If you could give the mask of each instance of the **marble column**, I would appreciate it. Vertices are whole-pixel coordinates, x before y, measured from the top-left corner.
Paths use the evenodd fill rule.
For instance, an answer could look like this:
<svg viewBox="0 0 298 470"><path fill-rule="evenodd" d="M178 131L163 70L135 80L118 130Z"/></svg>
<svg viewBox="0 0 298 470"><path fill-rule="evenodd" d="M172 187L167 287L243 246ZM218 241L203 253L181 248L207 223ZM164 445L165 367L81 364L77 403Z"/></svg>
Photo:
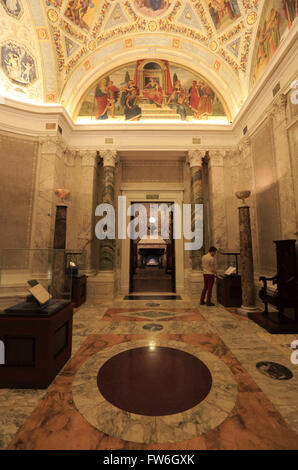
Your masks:
<svg viewBox="0 0 298 470"><path fill-rule="evenodd" d="M88 278L87 291L88 297L100 300L111 299L114 297L116 289L115 258L115 240L104 239L100 242L99 265L99 270L96 276ZM105 149L99 152L103 162L103 179L102 183L103 187L102 199L102 203L110 204L115 208L114 192L115 190L115 168L117 160L117 154L116 150L110 149L111 150Z"/></svg>
<svg viewBox="0 0 298 470"><path fill-rule="evenodd" d="M89 276L94 275L96 271L96 267L95 250L94 246L95 242L95 234L94 230L95 222L94 213L95 215L96 197L97 169L98 165L97 150L78 150L76 156L76 168L78 180L75 182L78 186L74 189L76 192L76 204L73 210L73 226L75 237L70 248L81 249L84 253L82 262L85 274Z"/></svg>
<svg viewBox="0 0 298 470"><path fill-rule="evenodd" d="M244 204L238 208L239 212L240 249L240 268L241 274L242 296L242 305L240 309L238 309L238 313L245 315L252 311L256 311L255 302L254 271L251 230L250 219L250 209L248 205Z"/></svg>
<svg viewBox="0 0 298 470"><path fill-rule="evenodd" d="M115 169L117 153L113 150L106 150L99 152L103 160L103 188L102 203L111 205L115 208L114 194L115 178ZM106 239L101 241L100 250L99 270L103 271L113 271L115 264L115 240Z"/></svg>
<svg viewBox="0 0 298 470"><path fill-rule="evenodd" d="M194 204L203 204L203 198L202 175L202 159L204 155L203 151L197 150L190 150L188 153L188 162L190 167L191 179L191 193L192 215L192 229L194 229L195 223L195 218ZM201 264L202 250L192 250L191 253L191 258L192 270L197 271L201 270Z"/></svg>
<svg viewBox="0 0 298 470"><path fill-rule="evenodd" d="M67 215L67 207L64 205L56 205L56 214L55 221L53 250L52 263L52 280L50 290L50 292L54 298L62 299L69 293L71 292L71 287L67 285L67 281L65 277L65 268L66 270L65 261L66 233Z"/></svg>
<svg viewBox="0 0 298 470"><path fill-rule="evenodd" d="M204 156L205 152L201 150L193 149L188 152L187 158L187 162L190 168L191 203L192 205L192 230L194 229L195 219L194 204L203 204L202 170L202 159ZM198 299L202 290L203 278L201 267L202 249L198 250L194 250L190 252L191 269L188 272L188 293L191 299Z"/></svg>

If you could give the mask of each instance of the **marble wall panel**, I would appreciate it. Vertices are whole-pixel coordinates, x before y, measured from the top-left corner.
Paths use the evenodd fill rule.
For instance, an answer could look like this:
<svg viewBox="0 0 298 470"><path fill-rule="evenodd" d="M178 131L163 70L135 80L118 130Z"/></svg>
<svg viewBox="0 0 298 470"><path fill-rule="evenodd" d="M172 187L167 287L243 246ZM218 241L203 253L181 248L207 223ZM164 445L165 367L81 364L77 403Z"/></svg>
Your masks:
<svg viewBox="0 0 298 470"><path fill-rule="evenodd" d="M279 194L279 190L276 173L274 138L271 119L267 119L255 133L251 136L252 148L252 153L254 172L257 222L258 251L259 267L259 271L274 271L276 267L275 248L273 241L281 239L280 207Z"/></svg>
<svg viewBox="0 0 298 470"><path fill-rule="evenodd" d="M0 135L0 199L1 203L0 222L0 248L29 248L30 243L32 216L32 207L33 203L37 156L38 152L38 142L13 135ZM19 253L13 252L4 261L8 268L19 268L24 267L25 257Z"/></svg>

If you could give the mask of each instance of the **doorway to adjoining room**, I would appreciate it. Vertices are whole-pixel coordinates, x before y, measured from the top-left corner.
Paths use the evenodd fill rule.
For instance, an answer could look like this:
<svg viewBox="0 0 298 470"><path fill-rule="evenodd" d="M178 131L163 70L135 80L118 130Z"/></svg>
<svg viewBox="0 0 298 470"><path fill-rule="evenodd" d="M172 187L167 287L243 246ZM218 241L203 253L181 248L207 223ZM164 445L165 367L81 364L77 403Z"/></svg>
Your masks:
<svg viewBox="0 0 298 470"><path fill-rule="evenodd" d="M135 240L130 240L130 292L176 292L175 281L175 246L173 236L173 213L169 210L168 216L165 212L167 212L166 208L170 208L173 203L169 202L157 203L153 203L158 210L155 217L150 212L151 203L145 202L137 202L134 204L142 204L146 209L146 231ZM162 221L168 222L168 237L161 238L164 233L162 230ZM162 217L163 209L166 209Z"/></svg>

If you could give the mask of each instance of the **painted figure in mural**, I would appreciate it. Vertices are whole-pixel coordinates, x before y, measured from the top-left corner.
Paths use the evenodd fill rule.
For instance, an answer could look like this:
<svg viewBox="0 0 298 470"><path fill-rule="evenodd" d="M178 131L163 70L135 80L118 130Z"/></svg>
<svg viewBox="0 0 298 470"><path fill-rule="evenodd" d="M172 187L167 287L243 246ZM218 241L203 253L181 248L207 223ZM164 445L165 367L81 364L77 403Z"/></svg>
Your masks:
<svg viewBox="0 0 298 470"><path fill-rule="evenodd" d="M281 18L279 12L272 7L269 18L267 22L265 21L263 32L263 37L265 57L267 60L267 62L271 60L272 57L276 51L279 45L280 41L280 24Z"/></svg>
<svg viewBox="0 0 298 470"><path fill-rule="evenodd" d="M155 77L150 77L150 82L146 85L143 93L145 98L151 103L155 103L158 107L161 107L162 103L163 96L161 87L157 81Z"/></svg>
<svg viewBox="0 0 298 470"><path fill-rule="evenodd" d="M149 0L150 6L154 11L159 10L161 7L163 2L161 1L163 0Z"/></svg>
<svg viewBox="0 0 298 470"><path fill-rule="evenodd" d="M67 17L76 24L82 28L89 30L89 27L83 19L87 12L88 12L89 8L94 8L95 5L93 4L92 0L70 0L67 6L65 13L66 17Z"/></svg>
<svg viewBox="0 0 298 470"><path fill-rule="evenodd" d="M2 45L1 58L1 64L3 69L11 80L21 85L25 86L29 85L32 81L36 79L36 72L34 60L27 51L23 48L11 42L3 46Z"/></svg>
<svg viewBox="0 0 298 470"><path fill-rule="evenodd" d="M6 0L5 2L6 6L11 13L17 13L19 11L20 7L18 0Z"/></svg>
<svg viewBox="0 0 298 470"><path fill-rule="evenodd" d="M201 81L199 84L200 95L200 99L198 108L197 112L199 117L202 119L208 119L209 114L212 114L212 93L209 87L205 83Z"/></svg>
<svg viewBox="0 0 298 470"><path fill-rule="evenodd" d="M141 109L138 105L139 99L138 95L138 91L136 87L133 87L126 100L124 111L125 115L125 119L133 121L138 120L141 118L141 113L142 113Z"/></svg>
<svg viewBox="0 0 298 470"><path fill-rule="evenodd" d="M109 103L108 94L108 90L106 82L106 79L102 79L97 86L95 92L95 98L97 102L98 109L97 110L96 119L99 120L103 120L108 119L107 111L108 109Z"/></svg>
<svg viewBox="0 0 298 470"><path fill-rule="evenodd" d="M112 114L111 112L111 117L114 118L115 116L115 105L119 97L120 91L120 89L116 87L113 83L114 82L110 80L108 83L108 88L107 86L108 92L108 97L109 105L111 108Z"/></svg>
<svg viewBox="0 0 298 470"><path fill-rule="evenodd" d="M125 107L127 98L132 92L135 87L134 82L134 81L129 79L128 82L121 85L121 90L120 105L123 107Z"/></svg>
<svg viewBox="0 0 298 470"><path fill-rule="evenodd" d="M230 0L231 9L232 9L234 19L235 18L237 18L241 16L241 13L238 5L238 1L236 0Z"/></svg>
<svg viewBox="0 0 298 470"><path fill-rule="evenodd" d="M271 59L278 47L280 42L280 27L281 17L280 13L276 10L272 8L269 16L265 20L262 28L259 28L257 35L258 46L257 55L257 67L256 71L254 75L254 82L262 72Z"/></svg>
<svg viewBox="0 0 298 470"><path fill-rule="evenodd" d="M286 18L288 22L288 29L290 29L292 24L294 20L298 15L298 0L283 0L283 6L285 13Z"/></svg>
<svg viewBox="0 0 298 470"><path fill-rule="evenodd" d="M210 0L208 4L209 11L216 28L218 29L224 23L228 20L233 20L239 18L241 15L238 4L238 0Z"/></svg>
<svg viewBox="0 0 298 470"><path fill-rule="evenodd" d="M135 0L135 3L142 13L146 15L153 16L159 15L159 14L164 12L169 6L171 2L170 0Z"/></svg>
<svg viewBox="0 0 298 470"><path fill-rule="evenodd" d="M210 2L208 6L209 7L209 11L212 19L216 27L218 27L220 21L219 18L218 10L214 8L214 7Z"/></svg>
<svg viewBox="0 0 298 470"><path fill-rule="evenodd" d="M192 110L194 114L194 118L197 119L199 118L198 110L201 96L200 95L200 89L198 84L196 80L193 80L191 88L189 90L189 103Z"/></svg>
<svg viewBox="0 0 298 470"><path fill-rule="evenodd" d="M178 114L180 114L182 120L186 120L186 111L185 107L186 95L185 90L181 85L181 84L180 80L177 80L174 85L173 91L172 92L168 99L167 104L170 108L175 109Z"/></svg>

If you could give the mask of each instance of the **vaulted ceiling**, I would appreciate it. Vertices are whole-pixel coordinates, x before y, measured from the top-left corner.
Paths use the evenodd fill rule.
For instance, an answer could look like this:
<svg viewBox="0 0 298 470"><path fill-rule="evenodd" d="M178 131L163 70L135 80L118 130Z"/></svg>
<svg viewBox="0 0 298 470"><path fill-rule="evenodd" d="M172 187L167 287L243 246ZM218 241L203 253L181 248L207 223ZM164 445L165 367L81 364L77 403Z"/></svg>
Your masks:
<svg viewBox="0 0 298 470"><path fill-rule="evenodd" d="M1 52L0 85L4 94L39 103L62 103L73 115L83 94L98 77L121 65L143 58L157 58L166 59L193 70L205 76L228 104L231 115L235 115L245 100L252 85L252 70L257 48L257 31L263 11L271 1L273 8L278 4L282 9L282 1L276 0L138 0L0 0L0 38Z"/></svg>

